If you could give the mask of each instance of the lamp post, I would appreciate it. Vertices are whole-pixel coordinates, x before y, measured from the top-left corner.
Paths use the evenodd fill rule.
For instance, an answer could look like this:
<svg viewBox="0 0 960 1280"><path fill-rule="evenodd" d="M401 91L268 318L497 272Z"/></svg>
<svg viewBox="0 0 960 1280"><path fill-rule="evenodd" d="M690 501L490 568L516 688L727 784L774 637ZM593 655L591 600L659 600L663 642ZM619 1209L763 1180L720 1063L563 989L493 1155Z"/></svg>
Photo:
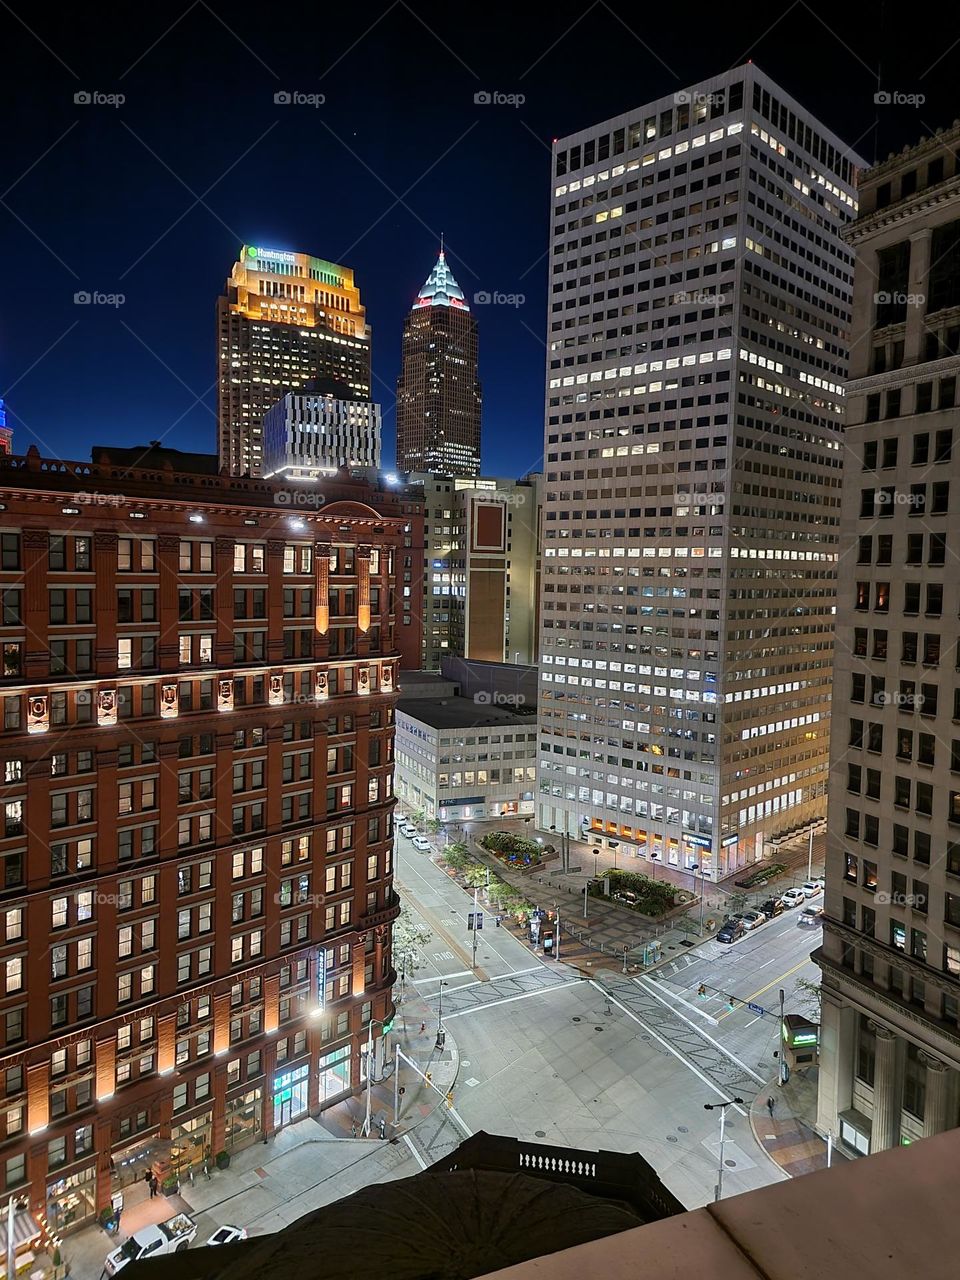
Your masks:
<svg viewBox="0 0 960 1280"><path fill-rule="evenodd" d="M814 837L814 831L812 825L809 832L808 845L808 870L807 879L809 882L812 878L813 841Z"/></svg>
<svg viewBox="0 0 960 1280"><path fill-rule="evenodd" d="M716 1109L720 1111L719 1124L720 1122L718 1179L715 1192L715 1201L721 1201L724 1166L725 1120L725 1112L727 1107L734 1105L742 1105L743 1099L738 1096L730 1100L715 1104L704 1104L704 1109L711 1111Z"/></svg>
<svg viewBox="0 0 960 1280"><path fill-rule="evenodd" d="M699 933L702 938L703 931L704 908L705 888L705 872L701 864L693 864L690 869L695 873L700 871L700 902L699 925Z"/></svg>
<svg viewBox="0 0 960 1280"><path fill-rule="evenodd" d="M783 1087L785 1080L784 1036L784 1015L785 993L784 989L779 989L779 996L780 1013L779 1036L778 1077L778 1086Z"/></svg>
<svg viewBox="0 0 960 1280"><path fill-rule="evenodd" d="M599 852L595 850L594 854L595 864L594 880L599 878L598 870L598 866Z"/></svg>
<svg viewBox="0 0 960 1280"><path fill-rule="evenodd" d="M376 1024L386 1028L393 1019L381 1020L371 1017L368 1026L368 1034L366 1052L366 1088L365 1117L361 1132L364 1137L368 1136L371 1128L372 1108L372 1088L374 1068L374 1052L373 1029Z"/></svg>
<svg viewBox="0 0 960 1280"><path fill-rule="evenodd" d="M442 1004L443 988L448 984L442 980L439 985L438 1016L438 1026L435 1047L438 1050L443 1050L445 1042L445 1033L443 1028L442 1015Z"/></svg>
<svg viewBox="0 0 960 1280"><path fill-rule="evenodd" d="M584 888L584 895L583 916L584 920L588 918L588 905L589 881L585 879Z"/></svg>

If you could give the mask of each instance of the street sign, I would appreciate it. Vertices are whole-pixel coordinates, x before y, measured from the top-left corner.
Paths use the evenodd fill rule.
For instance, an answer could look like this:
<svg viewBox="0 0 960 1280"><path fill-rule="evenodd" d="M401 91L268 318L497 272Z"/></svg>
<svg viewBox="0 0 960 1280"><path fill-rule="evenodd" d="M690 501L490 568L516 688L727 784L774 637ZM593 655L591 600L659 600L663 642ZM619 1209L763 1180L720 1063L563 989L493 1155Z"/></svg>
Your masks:
<svg viewBox="0 0 960 1280"><path fill-rule="evenodd" d="M482 930L483 926L483 911L477 911L476 913L472 912L468 912L468 931Z"/></svg>
<svg viewBox="0 0 960 1280"><path fill-rule="evenodd" d="M754 1013L762 1016L766 1012L764 1008L754 1003L748 1003L747 1008Z"/></svg>

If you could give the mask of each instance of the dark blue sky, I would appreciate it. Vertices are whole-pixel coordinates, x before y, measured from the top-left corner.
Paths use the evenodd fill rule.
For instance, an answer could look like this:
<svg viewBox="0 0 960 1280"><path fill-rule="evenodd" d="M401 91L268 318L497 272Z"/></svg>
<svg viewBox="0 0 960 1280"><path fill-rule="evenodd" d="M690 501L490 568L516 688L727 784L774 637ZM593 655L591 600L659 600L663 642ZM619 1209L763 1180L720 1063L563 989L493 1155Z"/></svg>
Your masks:
<svg viewBox="0 0 960 1280"><path fill-rule="evenodd" d="M352 5L209 3L74 6L66 15L14 0L0 11L4 132L0 152L0 204L4 266L0 308L0 386L19 453L35 442L44 454L85 459L92 443L132 444L155 438L182 448L215 450L215 302L242 241L309 252L353 267L373 326L375 396L384 405L386 461L394 457L393 404L402 317L432 266L443 230L451 263L464 291L524 295L523 306L478 306L484 409L484 471L517 475L538 465L541 453L550 139L752 58L864 156L883 155L960 116L955 89L960 49L942 55L926 27L903 33L874 6L789 5L775 6L555 4L551 6ZM922 106L875 107L876 66L882 56L884 87L927 97ZM480 90L526 95L522 107L474 104ZM277 91L326 95L322 107L274 104ZM74 304L78 291L124 295L121 306ZM122 106L74 103L80 91L126 95Z"/></svg>

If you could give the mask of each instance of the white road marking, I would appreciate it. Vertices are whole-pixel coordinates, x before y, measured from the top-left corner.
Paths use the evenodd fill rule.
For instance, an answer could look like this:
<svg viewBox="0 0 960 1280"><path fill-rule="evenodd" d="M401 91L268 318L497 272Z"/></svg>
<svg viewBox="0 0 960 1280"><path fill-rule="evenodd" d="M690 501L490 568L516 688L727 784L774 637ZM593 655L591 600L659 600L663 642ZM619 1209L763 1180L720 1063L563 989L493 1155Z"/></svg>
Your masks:
<svg viewBox="0 0 960 1280"><path fill-rule="evenodd" d="M434 976L430 975L413 980L418 984L423 982L444 981L454 978L464 976L473 976L473 970L464 970L449 974L443 974Z"/></svg>
<svg viewBox="0 0 960 1280"><path fill-rule="evenodd" d="M408 1133L403 1135L403 1140L423 1172L429 1167L427 1163L422 1157L415 1147Z"/></svg>
<svg viewBox="0 0 960 1280"><path fill-rule="evenodd" d="M590 979L590 984L596 988L605 998L618 1007L662 1045L671 1055L675 1057L713 1091L721 1098L725 1098L725 1093L673 1046L656 1032L652 1026L645 1022L594 979ZM747 1113L739 1105L733 1104L736 1111L744 1117Z"/></svg>
<svg viewBox="0 0 960 1280"><path fill-rule="evenodd" d="M457 1017L482 1011L516 1001L577 985L582 981L578 978L567 982L559 983L505 998L480 1004L471 1008L443 1015L445 1022Z"/></svg>
<svg viewBox="0 0 960 1280"><path fill-rule="evenodd" d="M718 1041L698 1027L661 997L651 986L648 979L636 978L635 982L640 985L662 1005L673 1013L690 1027L759 1083L764 1083L763 1077L749 1067L740 1059Z"/></svg>

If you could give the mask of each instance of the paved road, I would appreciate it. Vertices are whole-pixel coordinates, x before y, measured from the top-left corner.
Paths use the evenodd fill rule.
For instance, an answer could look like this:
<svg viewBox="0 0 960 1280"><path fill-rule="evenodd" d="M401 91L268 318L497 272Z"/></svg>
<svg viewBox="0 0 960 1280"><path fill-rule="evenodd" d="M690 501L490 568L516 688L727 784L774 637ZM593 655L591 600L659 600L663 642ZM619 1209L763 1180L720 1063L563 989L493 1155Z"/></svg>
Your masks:
<svg viewBox="0 0 960 1280"><path fill-rule="evenodd" d="M746 1103L728 1114L725 1195L776 1182L783 1176L756 1145L746 1119L746 1107L776 1071L779 987L787 992L787 1011L800 1011L797 979L817 977L808 955L819 942L819 931L798 928L798 911L788 912L729 947L711 940L674 958L652 976L628 977L612 969L589 981L564 964L539 958L515 938L495 934L477 961L490 975L470 973L465 913L473 906L469 895L427 858L400 847L398 876L409 905L429 924L431 918L441 921L457 945L428 944L415 983L437 1008L438 978L446 976L442 1015L460 1050L461 1070L456 1091L456 1110L467 1127L587 1149L640 1150L687 1206L712 1200L718 1160L717 1114L704 1111L704 1104L739 1095ZM453 1149L462 1133L441 1110L417 1130L412 1141L418 1159L428 1162ZM705 999L696 994L701 983L708 989Z"/></svg>

